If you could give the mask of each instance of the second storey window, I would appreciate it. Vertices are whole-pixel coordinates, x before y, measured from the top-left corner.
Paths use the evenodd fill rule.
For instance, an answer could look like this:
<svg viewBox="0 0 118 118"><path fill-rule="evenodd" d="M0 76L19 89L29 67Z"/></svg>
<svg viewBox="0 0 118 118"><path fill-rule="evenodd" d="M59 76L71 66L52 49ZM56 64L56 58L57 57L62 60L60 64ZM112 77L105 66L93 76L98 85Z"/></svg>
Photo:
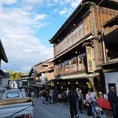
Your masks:
<svg viewBox="0 0 118 118"><path fill-rule="evenodd" d="M69 71L69 61L68 60L64 62L64 67L65 71Z"/></svg>
<svg viewBox="0 0 118 118"><path fill-rule="evenodd" d="M64 66L68 66L69 64L68 60L67 62L66 60L64 63Z"/></svg>
<svg viewBox="0 0 118 118"><path fill-rule="evenodd" d="M77 64L77 58L75 57L71 59L71 64Z"/></svg>
<svg viewBox="0 0 118 118"><path fill-rule="evenodd" d="M61 69L62 69L63 65L61 62L59 65L58 63L58 68Z"/></svg>
<svg viewBox="0 0 118 118"><path fill-rule="evenodd" d="M78 71L77 70L77 58L75 57L71 59L71 66L72 72Z"/></svg>

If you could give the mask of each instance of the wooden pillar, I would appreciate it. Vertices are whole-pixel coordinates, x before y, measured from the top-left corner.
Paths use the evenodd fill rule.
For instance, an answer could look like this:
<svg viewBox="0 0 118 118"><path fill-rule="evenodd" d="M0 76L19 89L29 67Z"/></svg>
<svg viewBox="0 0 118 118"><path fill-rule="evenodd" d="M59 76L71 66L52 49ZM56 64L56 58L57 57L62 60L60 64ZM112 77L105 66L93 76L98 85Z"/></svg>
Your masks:
<svg viewBox="0 0 118 118"><path fill-rule="evenodd" d="M96 96L98 96L97 93L97 92L94 85L94 78L89 78L90 83L92 88L93 88L94 91Z"/></svg>

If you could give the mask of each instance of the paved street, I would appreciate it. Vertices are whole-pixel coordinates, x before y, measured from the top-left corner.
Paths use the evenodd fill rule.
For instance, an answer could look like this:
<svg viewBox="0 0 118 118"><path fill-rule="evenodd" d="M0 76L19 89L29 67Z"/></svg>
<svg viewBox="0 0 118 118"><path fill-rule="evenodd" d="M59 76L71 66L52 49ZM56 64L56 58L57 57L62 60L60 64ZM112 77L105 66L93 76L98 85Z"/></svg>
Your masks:
<svg viewBox="0 0 118 118"><path fill-rule="evenodd" d="M40 99L35 99L34 102L35 102L34 113L34 118L70 118L69 115L70 117L69 110L69 109L67 105L64 105L59 103L46 105L47 104L42 104ZM86 114L86 111L83 112L85 113L80 115L81 117L82 118L88 118ZM111 114L106 113L108 114L106 118L112 118L111 115Z"/></svg>
<svg viewBox="0 0 118 118"><path fill-rule="evenodd" d="M35 99L34 115L34 118L69 118L69 110L67 106L66 105L58 104L60 103L45 105L47 104L42 104L40 100L39 99Z"/></svg>

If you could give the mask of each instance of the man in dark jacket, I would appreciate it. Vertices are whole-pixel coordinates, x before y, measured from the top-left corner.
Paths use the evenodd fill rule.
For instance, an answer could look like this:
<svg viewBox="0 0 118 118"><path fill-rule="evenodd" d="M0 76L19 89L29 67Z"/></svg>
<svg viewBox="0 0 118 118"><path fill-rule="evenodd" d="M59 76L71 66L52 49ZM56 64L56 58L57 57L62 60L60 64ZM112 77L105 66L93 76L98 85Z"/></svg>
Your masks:
<svg viewBox="0 0 118 118"><path fill-rule="evenodd" d="M117 108L118 104L118 99L116 94L115 89L114 87L110 87L110 92L108 94L108 99L112 108L113 116L113 118L118 118L117 110L118 110Z"/></svg>
<svg viewBox="0 0 118 118"><path fill-rule="evenodd" d="M78 102L76 102L78 95L77 97L77 93L73 87L71 90L70 88L70 92L68 94L69 98L70 110L71 118L75 117L73 116L77 117L77 110L76 103Z"/></svg>

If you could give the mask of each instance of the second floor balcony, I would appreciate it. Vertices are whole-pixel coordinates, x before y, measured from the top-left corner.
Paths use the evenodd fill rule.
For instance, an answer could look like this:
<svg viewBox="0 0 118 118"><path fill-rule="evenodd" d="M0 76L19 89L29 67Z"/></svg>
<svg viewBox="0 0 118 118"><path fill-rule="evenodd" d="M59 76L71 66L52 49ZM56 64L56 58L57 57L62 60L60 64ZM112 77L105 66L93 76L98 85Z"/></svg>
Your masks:
<svg viewBox="0 0 118 118"><path fill-rule="evenodd" d="M57 65L55 65L55 76L62 75L60 76L65 75L69 75L70 74L79 73L86 72L87 67L86 66L86 54L85 53L78 56L74 57L71 59L64 61L64 62Z"/></svg>

